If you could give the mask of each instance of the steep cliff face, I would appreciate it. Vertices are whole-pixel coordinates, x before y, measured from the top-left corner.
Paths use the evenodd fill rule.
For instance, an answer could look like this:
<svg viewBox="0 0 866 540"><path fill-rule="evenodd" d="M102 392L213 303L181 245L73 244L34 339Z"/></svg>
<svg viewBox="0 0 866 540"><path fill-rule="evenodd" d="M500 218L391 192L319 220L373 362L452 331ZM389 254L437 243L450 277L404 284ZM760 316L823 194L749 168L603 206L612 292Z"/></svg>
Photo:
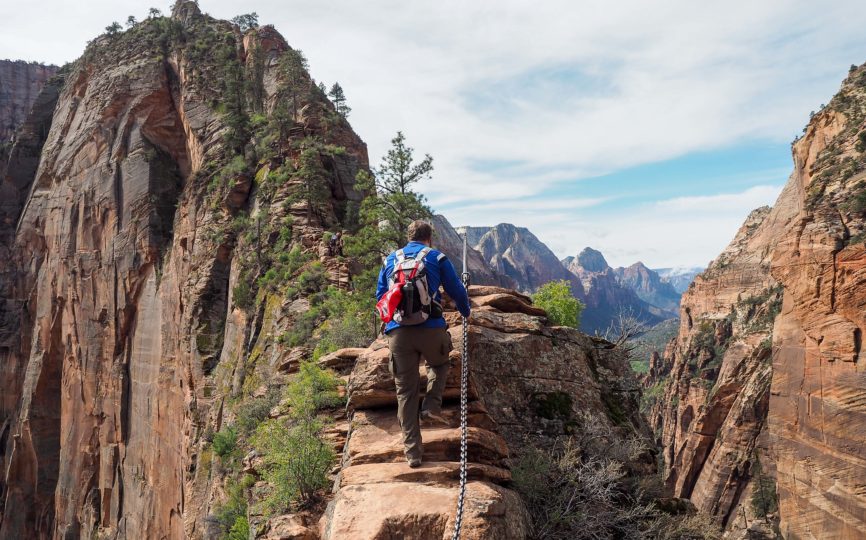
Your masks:
<svg viewBox="0 0 866 540"><path fill-rule="evenodd" d="M866 391L863 339L866 323L866 171L866 133L864 127L866 104L866 66L852 70L838 94L811 120L804 134L793 147L794 171L782 199L792 207L794 215L784 230L771 261L773 277L785 287L784 301L774 329L773 375L768 418L771 445L777 464L782 532L791 538L861 538L866 536L866 436L863 401Z"/></svg>
<svg viewBox="0 0 866 540"><path fill-rule="evenodd" d="M366 148L304 73L295 73L291 130L264 137L267 121L285 113L286 76L279 61L290 49L277 33L266 27L242 36L233 25L204 16L192 2L178 2L172 18L153 18L120 35L98 37L67 75L64 85L48 85L14 149L1 186L15 201L3 206L3 264L0 284L4 293L0 342L0 509L0 538L166 538L203 537L216 481L204 460L205 431L220 428L226 394L214 391L220 380L232 378L242 365L229 350L222 370L215 370L223 343L249 342L255 319L240 316L231 296L245 265L238 255L247 240L239 236L249 208L259 215L257 231L278 238L272 224L295 214L295 226L288 231L290 243L312 247L320 240L323 226L339 221L345 203L362 195L351 189L355 171L367 164ZM299 165L315 168L325 192L314 211L304 202L277 205L310 183ZM251 133L256 147L240 153ZM288 178L269 174L282 166ZM248 107L260 116L245 116Z"/></svg>
<svg viewBox="0 0 866 540"><path fill-rule="evenodd" d="M866 322L866 140L864 129L866 107L866 67L853 69L836 97L812 119L801 138L793 145L794 171L772 210L765 208L753 211L731 244L690 287L683 297L680 332L662 357L653 360L649 394L658 398L649 415L661 434L669 488L713 514L733 529L740 526L739 516L752 520L748 503L756 486L756 466L776 480L781 533L787 538L859 538L866 535L866 504L861 397L866 394L866 379L862 372L862 338Z"/></svg>
<svg viewBox="0 0 866 540"><path fill-rule="evenodd" d="M463 227L458 229L461 233L465 233L469 241L495 271L512 279L521 291L533 292L546 283L555 280L566 280L571 283L573 294L582 298L583 290L575 276L564 270L553 252L527 229L504 223L493 227Z"/></svg>
<svg viewBox="0 0 866 540"><path fill-rule="evenodd" d="M770 385L772 325L781 303L781 289L769 274L770 254L781 228L790 213L782 204L772 211L766 207L753 211L729 246L692 284L683 296L679 334L667 347L663 358L653 359L648 379L649 393L658 397L650 412L651 421L661 438L666 468L666 484L675 496L690 498L698 508L713 515L721 525L741 526L741 514L745 512L749 521L755 520L748 502L751 497L756 461L768 462L766 448L759 444L759 437L765 428Z"/></svg>
<svg viewBox="0 0 866 540"><path fill-rule="evenodd" d="M24 123L34 102L45 84L59 69L55 66L45 65L20 61L0 60L0 144L10 141L13 137L15 130Z"/></svg>

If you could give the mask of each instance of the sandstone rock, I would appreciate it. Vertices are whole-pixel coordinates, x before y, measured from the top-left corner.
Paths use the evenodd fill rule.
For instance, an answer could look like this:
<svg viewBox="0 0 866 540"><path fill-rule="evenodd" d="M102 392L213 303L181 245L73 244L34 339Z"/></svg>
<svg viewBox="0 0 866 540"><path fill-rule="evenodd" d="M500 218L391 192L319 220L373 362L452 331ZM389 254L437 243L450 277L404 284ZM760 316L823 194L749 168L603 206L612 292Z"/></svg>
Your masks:
<svg viewBox="0 0 866 540"><path fill-rule="evenodd" d="M780 199L793 208L796 216L787 223L772 257L772 274L785 288L784 303L774 329L773 375L768 418L771 449L776 462L781 532L789 538L860 538L866 536L866 468L864 464L865 432L862 401L866 391L863 338L866 327L866 245L849 240L866 232L866 215L852 203L866 192L863 182L862 156L857 143L862 126L858 110L866 104L866 67L851 70L838 95L812 119L804 135L793 145L794 171Z"/></svg>
<svg viewBox="0 0 866 540"><path fill-rule="evenodd" d="M261 200L247 201L245 180L221 188L220 170L234 155L225 145L227 124L213 105L224 100L219 78L224 71L213 50L191 52L193 43L239 40L232 24L203 15L193 1L177 2L173 23L182 24L185 39L167 53L154 37L166 20L145 20L128 32L95 40L59 84L48 84L12 150L0 184L0 440L0 538L200 538L210 533L207 515L219 496L222 478L209 464L210 453L201 451L204 434L223 425L227 396L252 393L280 380L276 368L280 348L275 341L310 303L283 307L283 298L270 299L260 312L243 313L231 303L239 278L236 252L246 241L232 230L235 207L241 205L255 213ZM319 220L296 220L299 239L307 229L321 237L324 222L335 222L336 207L365 196L353 188L357 171L367 166L366 147L344 121L319 134L326 143L346 147L346 153L329 158L327 179L332 195ZM261 66L262 79L272 82L282 77L275 56ZM282 222L287 216L282 192L265 218ZM270 116L275 100L264 94L255 108ZM288 145L311 133L292 133ZM305 121L311 126L314 112L307 106ZM238 61L251 56L238 46ZM227 208L217 196L230 194Z"/></svg>
<svg viewBox="0 0 866 540"><path fill-rule="evenodd" d="M265 535L255 537L264 540L318 540L318 535L314 529L307 526L305 517L297 514L288 514L269 519Z"/></svg>
<svg viewBox="0 0 866 540"><path fill-rule="evenodd" d="M355 348L344 348L321 357L318 361L319 365L333 370L341 374L348 373L354 366L356 359L367 349Z"/></svg>
<svg viewBox="0 0 866 540"><path fill-rule="evenodd" d="M653 358L645 385L667 382L664 393L650 412L650 420L661 433L662 452L666 463L666 483L674 496L688 498L702 511L714 516L719 524L726 526L747 502L741 496L752 483L751 471L757 455L767 450L757 442L765 427L770 381L770 340L773 315L768 312L778 305L780 293L769 273L769 254L778 232L778 223L786 219L784 204L773 210L761 208L751 214L728 247L691 285L682 298L679 335L668 345L663 358Z"/></svg>
<svg viewBox="0 0 866 540"><path fill-rule="evenodd" d="M473 308L480 307L491 307L506 313L522 313L533 316L540 317L546 317L546 313L542 308L536 307L526 303L519 297L512 294L504 293L495 293L483 296L474 296L470 297L470 303Z"/></svg>
<svg viewBox="0 0 866 540"><path fill-rule="evenodd" d="M301 363L311 358L312 356L312 351L307 347L293 347L284 354L280 359L277 366L278 370L287 373L294 373L298 371Z"/></svg>

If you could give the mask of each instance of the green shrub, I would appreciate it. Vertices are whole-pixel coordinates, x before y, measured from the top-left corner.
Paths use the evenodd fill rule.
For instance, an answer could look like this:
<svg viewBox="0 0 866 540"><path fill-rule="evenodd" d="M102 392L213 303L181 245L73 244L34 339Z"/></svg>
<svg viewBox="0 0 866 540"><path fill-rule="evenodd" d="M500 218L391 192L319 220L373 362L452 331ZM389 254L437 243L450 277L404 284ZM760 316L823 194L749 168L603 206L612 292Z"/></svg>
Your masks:
<svg viewBox="0 0 866 540"><path fill-rule="evenodd" d="M241 436L245 436L253 432L260 423L265 420L270 412L279 402L279 395L277 391L271 390L265 396L249 398L240 402L235 408L236 419L234 425Z"/></svg>
<svg viewBox="0 0 866 540"><path fill-rule="evenodd" d="M282 512L293 506L303 506L316 498L319 491L328 486L328 472L336 457L334 450L318 436L324 424L314 416L294 421L293 426L281 419L269 420L262 423L256 431L253 441L255 445L263 455L264 465L262 477L270 487L263 500L265 510L273 513Z"/></svg>
<svg viewBox="0 0 866 540"><path fill-rule="evenodd" d="M345 398L339 396L338 389L342 382L333 372L321 368L315 362L309 361L301 364L299 371L286 390L285 400L290 409L290 415L294 418L305 418L314 414L322 408L338 406L345 404Z"/></svg>
<svg viewBox="0 0 866 540"><path fill-rule="evenodd" d="M214 435L213 442L213 449L216 454L222 458L228 457L235 450L237 443L237 433L234 427L228 426L222 429Z"/></svg>
<svg viewBox="0 0 866 540"><path fill-rule="evenodd" d="M250 532L250 526L248 520L245 516L239 516L235 521L226 537L226 540L248 540Z"/></svg>
<svg viewBox="0 0 866 540"><path fill-rule="evenodd" d="M225 538L233 539L241 537L231 535L242 532L243 523L246 523L248 533L247 511L248 507L246 492L252 485L254 480L251 476L246 475L240 483L229 478L226 488L227 499L223 502L217 505L214 510L214 516ZM242 537L246 540L247 536Z"/></svg>
<svg viewBox="0 0 866 540"><path fill-rule="evenodd" d="M253 445L261 452L264 462L262 477L269 485L269 489L263 501L264 507L268 512L281 512L293 506L302 507L316 499L320 491L329 485L328 472L336 457L334 450L327 442L321 440L320 435L324 423L317 415L317 411L325 407L343 405L346 401L336 392L341 380L331 372L323 369L313 362L303 362L298 373L286 389L285 401L288 406L289 422L282 419L267 420L259 425L253 437Z"/></svg>
<svg viewBox="0 0 866 540"><path fill-rule="evenodd" d="M365 347L375 339L378 327L372 295L355 292L345 291L336 287L330 286L325 292L321 308L327 318L321 328L319 339L314 351L313 358L317 359L327 353L346 347Z"/></svg>
<svg viewBox="0 0 866 540"><path fill-rule="evenodd" d="M533 295L533 302L546 311L549 319L555 325L577 328L584 305L572 295L569 282L564 280L547 283L540 287L537 293Z"/></svg>

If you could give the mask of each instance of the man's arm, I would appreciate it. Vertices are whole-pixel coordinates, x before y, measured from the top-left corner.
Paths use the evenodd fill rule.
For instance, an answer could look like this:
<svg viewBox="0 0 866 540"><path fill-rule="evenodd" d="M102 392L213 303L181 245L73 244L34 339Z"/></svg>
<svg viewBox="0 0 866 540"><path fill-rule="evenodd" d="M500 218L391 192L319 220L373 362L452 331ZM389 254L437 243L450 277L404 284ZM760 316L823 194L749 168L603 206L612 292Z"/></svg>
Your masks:
<svg viewBox="0 0 866 540"><path fill-rule="evenodd" d="M380 271L378 279L377 286L376 296L378 301L388 290L388 279L389 271L388 269L389 265L390 257L385 260Z"/></svg>
<svg viewBox="0 0 866 540"><path fill-rule="evenodd" d="M447 294L454 300L459 311L464 317L468 317L471 311L468 294L462 282L458 276L451 262L446 257L442 256L440 261L439 259L441 279L442 284Z"/></svg>

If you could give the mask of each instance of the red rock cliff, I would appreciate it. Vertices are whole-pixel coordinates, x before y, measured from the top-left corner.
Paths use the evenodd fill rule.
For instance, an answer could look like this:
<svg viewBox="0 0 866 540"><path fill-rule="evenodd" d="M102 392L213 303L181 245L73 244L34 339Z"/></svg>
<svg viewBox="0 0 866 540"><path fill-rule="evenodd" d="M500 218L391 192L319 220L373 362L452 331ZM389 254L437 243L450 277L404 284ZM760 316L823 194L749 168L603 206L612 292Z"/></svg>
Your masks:
<svg viewBox="0 0 866 540"><path fill-rule="evenodd" d="M683 295L680 333L668 347L657 373L670 373L668 380L649 380L656 400L650 418L661 436L669 488L676 495L686 497L734 529L749 512L757 458L766 474L776 477L781 533L787 538L862 538L866 533L866 476L862 401L866 391L862 338L866 322L866 120L866 67L853 69L836 97L814 117L793 147L794 171L773 208L753 211L731 244Z"/></svg>
<svg viewBox="0 0 866 540"><path fill-rule="evenodd" d="M836 97L810 121L805 133L793 147L795 169L783 198L796 212L781 235L772 258L772 276L785 287L783 306L774 328L773 378L769 406L770 441L777 464L782 533L791 538L863 538L866 534L866 434L864 399L866 395L866 355L863 350L863 336L866 329L866 155L866 115L866 66L852 70Z"/></svg>
<svg viewBox="0 0 866 540"><path fill-rule="evenodd" d="M47 89L13 150L3 177L2 229L0 362L0 538L176 538L205 536L205 519L214 495L214 477L205 469L201 450L205 429L219 428L223 399L213 393L230 293L230 274L239 272L236 224L250 206L262 207L301 181L267 174L282 163L299 159L301 150L327 191L312 210L282 204L259 220L257 231L277 237L271 223L299 214L289 240L300 245L320 240L323 226L337 221L347 203L363 196L353 189L355 171L367 165L366 147L303 72L294 74L293 129L260 143L255 154L237 155L232 142L262 125L234 116L242 99L231 77L248 77L251 99L245 105L266 119L285 112L284 72L278 64L289 46L268 26L243 37L231 24L202 15L193 2L178 2L173 18L153 18L124 33L97 38L60 84ZM249 335L251 321L241 319L239 333Z"/></svg>

